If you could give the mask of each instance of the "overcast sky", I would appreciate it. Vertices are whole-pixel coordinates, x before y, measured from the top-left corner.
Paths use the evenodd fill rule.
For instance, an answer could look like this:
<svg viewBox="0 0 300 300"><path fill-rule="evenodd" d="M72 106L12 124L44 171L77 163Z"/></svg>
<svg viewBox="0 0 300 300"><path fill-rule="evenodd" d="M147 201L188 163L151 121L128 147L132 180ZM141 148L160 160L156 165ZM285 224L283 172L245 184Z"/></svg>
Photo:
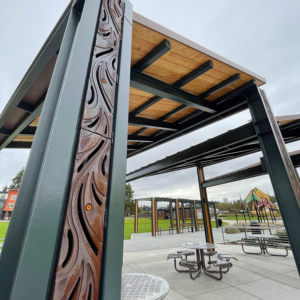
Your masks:
<svg viewBox="0 0 300 300"><path fill-rule="evenodd" d="M154 0L148 1L132 0L135 11L242 66L266 78L268 83L263 87L267 94L275 115L300 114L300 29L299 22L300 0L254 0L250 1L230 0L188 0L184 1L174 0ZM1 43L0 54L0 112L2 110L12 94L68 3L66 0L39 1L35 0L10 0L3 3L0 21L0 39ZM140 167L244 124L251 119L249 112L245 111L229 119L224 120L129 159L127 166L128 172ZM196 169L190 169L138 180L131 183L137 197L148 197L155 196L199 199ZM268 193L274 193L268 175L259 177L207 189L210 200L221 200L225 197L232 199L240 194L244 198L251 188L257 187ZM0 187L6 183L10 184L13 177L27 162L29 150L1 150L0 155ZM209 167L204 170L207 178L217 176L257 162L262 155L258 153L231 161ZM287 146L289 151L300 150L300 141Z"/></svg>

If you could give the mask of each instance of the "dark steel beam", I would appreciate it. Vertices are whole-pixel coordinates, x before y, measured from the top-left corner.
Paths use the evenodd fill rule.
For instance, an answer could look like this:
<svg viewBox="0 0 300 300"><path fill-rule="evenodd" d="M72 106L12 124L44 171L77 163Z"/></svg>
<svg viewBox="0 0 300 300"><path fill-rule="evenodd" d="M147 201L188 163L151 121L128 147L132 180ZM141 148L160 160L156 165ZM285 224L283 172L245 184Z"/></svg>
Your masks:
<svg viewBox="0 0 300 300"><path fill-rule="evenodd" d="M34 111L30 113L27 113L24 117L15 127L12 131L10 135L0 143L0 150L4 149L10 143L30 125L37 117L41 115L42 110L44 103L45 97L47 96L43 96L37 103L34 107Z"/></svg>
<svg viewBox="0 0 300 300"><path fill-rule="evenodd" d="M160 174L190 167L197 165L210 165L253 153L260 150L259 144L253 142L257 140L253 124L249 123L245 125L218 136L192 147L149 165L128 174L126 178L129 181L139 178L149 176L155 174ZM300 138L300 129L299 127L300 121L297 120L281 126L281 131L284 138L289 142L288 137L293 136Z"/></svg>
<svg viewBox="0 0 300 300"><path fill-rule="evenodd" d="M12 141L12 142L8 144L7 149L31 149L32 143L32 142L15 141Z"/></svg>
<svg viewBox="0 0 300 300"><path fill-rule="evenodd" d="M180 89L171 85L167 84L164 82L142 73L132 69L131 74L130 86L149 93L177 102L193 107L197 109L205 111L209 113L216 113L217 111L215 105L208 101L207 101L200 97L195 96Z"/></svg>
<svg viewBox="0 0 300 300"><path fill-rule="evenodd" d="M299 177L293 165L285 146L282 135L280 131L264 91L257 89L258 97L254 99L247 99L254 126L263 154L266 167L268 171L275 195L282 217L289 240L299 275L300 273L300 246L299 231L300 209L300 182Z"/></svg>
<svg viewBox="0 0 300 300"><path fill-rule="evenodd" d="M132 151L128 156L129 157L133 156L139 153L152 148L181 136L200 128L204 127L222 119L247 109L248 107L245 98L245 94L251 92L256 86L255 81L251 80L238 88L215 100L216 105L218 108L218 113L212 115L206 112L200 111L195 111L177 121L171 124L179 126L178 132L173 133L160 131L155 133L153 136L157 137L157 141L153 143L149 144L141 144L136 151Z"/></svg>
<svg viewBox="0 0 300 300"><path fill-rule="evenodd" d="M201 94L200 93L200 97L206 98L207 97L213 94L229 85L241 79L241 77L239 73L238 73L234 75L218 84Z"/></svg>
<svg viewBox="0 0 300 300"><path fill-rule="evenodd" d="M250 123L241 127L218 136L213 139L207 141L165 158L152 164L130 173L126 177L127 181L135 180L136 179L147 176L158 171L165 169L178 164L183 161L187 162L190 160L218 150L226 145L227 146L233 145L242 141L245 141L255 137L255 131L253 126L254 125Z"/></svg>
<svg viewBox="0 0 300 300"><path fill-rule="evenodd" d="M206 72L213 68L213 62L209 60L182 78L172 85L179 88L182 87L188 83L195 79Z"/></svg>
<svg viewBox="0 0 300 300"><path fill-rule="evenodd" d="M210 187L214 186L228 183L255 177L264 175L269 173L263 168L262 164L258 164L253 166L246 169L240 170L219 176L205 181L203 184L204 187ZM298 155L294 155L290 156L292 162L294 166L294 168L296 168L300 167L300 154L296 154Z"/></svg>
<svg viewBox="0 0 300 300"><path fill-rule="evenodd" d="M203 74L212 68L213 68L213 65L212 61L207 61L196 69L194 70L190 73L185 76L181 79L174 83L173 86L180 88L189 82ZM154 96L146 102L140 106L130 113L130 116L135 116L142 112L144 110L151 106L157 102L163 99L162 97Z"/></svg>
<svg viewBox="0 0 300 300"><path fill-rule="evenodd" d="M132 135L128 135L128 141L133 142L144 142L149 143L154 142L154 138L152 137L144 136Z"/></svg>
<svg viewBox="0 0 300 300"><path fill-rule="evenodd" d="M133 70L134 69L140 72L141 72L146 69L146 68L152 64L166 53L171 49L171 45L169 41L165 39L158 45L147 54L139 61L133 66Z"/></svg>
<svg viewBox="0 0 300 300"><path fill-rule="evenodd" d="M33 126L29 126L27 127L23 130L22 130L20 134L25 135L35 135L37 129L38 128Z"/></svg>
<svg viewBox="0 0 300 300"><path fill-rule="evenodd" d="M130 118L131 116L133 117L137 115L143 111L157 102L163 99L164 98L157 96L155 96L153 97L147 101L137 108L131 112L129 114Z"/></svg>
<svg viewBox="0 0 300 300"><path fill-rule="evenodd" d="M0 134L3 134L8 136L12 134L13 131L9 129L3 128L4 127L0 128Z"/></svg>
<svg viewBox="0 0 300 300"><path fill-rule="evenodd" d="M34 109L34 105L31 105L31 104L24 101L20 101L18 105L17 106L17 107L30 113L32 113L33 112L35 108Z"/></svg>
<svg viewBox="0 0 300 300"><path fill-rule="evenodd" d="M144 118L134 117L130 117L128 123L128 125L137 126L142 126L148 128L154 128L161 129L169 131L176 131L178 130L176 126L171 123L148 119Z"/></svg>
<svg viewBox="0 0 300 300"><path fill-rule="evenodd" d="M3 110L1 114L0 123L0 128L2 127L13 112L15 108L22 100L28 91L48 64L56 54L61 45L67 23L67 19L66 17L69 13L70 8L73 4L70 2L59 21L57 23L34 60L18 86L11 97L9 101Z"/></svg>

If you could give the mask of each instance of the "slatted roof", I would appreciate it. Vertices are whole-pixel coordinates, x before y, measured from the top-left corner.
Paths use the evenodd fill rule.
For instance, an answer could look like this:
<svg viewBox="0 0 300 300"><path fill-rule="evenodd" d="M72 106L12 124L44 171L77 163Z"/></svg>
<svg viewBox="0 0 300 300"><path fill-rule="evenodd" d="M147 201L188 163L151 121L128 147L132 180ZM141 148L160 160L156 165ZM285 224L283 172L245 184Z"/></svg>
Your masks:
<svg viewBox="0 0 300 300"><path fill-rule="evenodd" d="M227 117L247 108L243 94L247 90L262 85L266 82L264 78L173 32L134 12L133 20L131 70L128 134L128 157L132 156L196 129L219 120L220 118ZM34 137L35 132L56 61L66 24L70 7L69 5L53 30L6 106L0 116L0 150L4 148L30 148Z"/></svg>
<svg viewBox="0 0 300 300"><path fill-rule="evenodd" d="M127 174L126 179L127 182L141 178L175 171L200 166L205 167L254 153L260 151L260 147L253 124L252 122L232 130L201 143L157 161ZM285 142L288 143L300 140L300 115L294 115L289 118L288 116L281 117L277 117L281 132Z"/></svg>
<svg viewBox="0 0 300 300"><path fill-rule="evenodd" d="M207 180L203 183L203 187L210 187L222 184L224 184L237 181L255 177L267 174L267 169L263 166L264 162L263 158L261 158L261 162L256 163L248 166L219 176L211 178ZM298 150L289 153L291 160L293 164L294 168L296 168L300 167L300 150ZM262 163L263 160L263 164Z"/></svg>

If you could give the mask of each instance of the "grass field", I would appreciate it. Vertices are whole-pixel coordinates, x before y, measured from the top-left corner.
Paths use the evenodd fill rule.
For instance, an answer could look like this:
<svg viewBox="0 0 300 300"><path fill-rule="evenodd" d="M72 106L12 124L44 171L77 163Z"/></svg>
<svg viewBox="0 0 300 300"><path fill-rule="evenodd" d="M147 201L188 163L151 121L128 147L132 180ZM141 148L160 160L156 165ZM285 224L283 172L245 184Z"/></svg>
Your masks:
<svg viewBox="0 0 300 300"><path fill-rule="evenodd" d="M151 232L151 220L147 218L140 218L138 222L138 232L140 233ZM134 220L133 218L131 219L125 219L124 234L124 240L129 239L131 238L131 234L134 233ZM158 227L165 228L169 228L170 224L170 220L158 220ZM215 221L212 221L212 227L216 227ZM223 226L228 225L228 224L223 222ZM190 221L191 220L186 220L186 223L189 223Z"/></svg>
<svg viewBox="0 0 300 300"><path fill-rule="evenodd" d="M124 239L129 239L131 238L131 234L134 233L134 220L133 218L131 219L125 219L124 234ZM151 232L151 220L147 218L141 219L143 218L139 219L138 229L139 233ZM0 224L0 238L5 238L5 237L9 223L10 222L3 222L1 223ZM169 228L170 224L170 220L158 220L158 226L162 228ZM216 227L215 223L216 222L212 221L212 227ZM186 220L186 224L190 222L190 220ZM229 225L223 222L223 226L227 225ZM4 240L0 240L1 243Z"/></svg>
<svg viewBox="0 0 300 300"><path fill-rule="evenodd" d="M0 225L0 243L3 243L4 240L2 239L5 238L7 230L9 223L10 222L1 222ZM1 247L0 247L1 250L3 248Z"/></svg>

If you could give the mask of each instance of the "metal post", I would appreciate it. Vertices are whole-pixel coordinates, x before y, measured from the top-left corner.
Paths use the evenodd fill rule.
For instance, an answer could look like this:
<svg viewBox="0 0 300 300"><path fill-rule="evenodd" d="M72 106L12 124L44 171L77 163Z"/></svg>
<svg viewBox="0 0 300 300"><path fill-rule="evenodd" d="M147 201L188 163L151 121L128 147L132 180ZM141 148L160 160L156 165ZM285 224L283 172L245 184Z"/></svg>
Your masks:
<svg viewBox="0 0 300 300"><path fill-rule="evenodd" d="M155 203L155 198L152 198L151 205L151 218L152 232L152 236L156 236L156 217L155 219L156 214Z"/></svg>
<svg viewBox="0 0 300 300"><path fill-rule="evenodd" d="M52 41L57 44L55 49L52 49L53 53L49 53L49 60L54 56L58 49L60 50L56 63L53 74L44 103L42 112L32 147L19 192L17 201L14 208L14 213L10 221L4 244L1 252L0 267L0 298L4 300L9 298L12 291L14 278L17 272L18 261L22 254L23 246L23 242L28 228L27 224L30 219L30 213L34 202L33 200L46 147L55 111L57 104L58 98L73 42L74 37L80 18L78 14L71 9L69 5L64 13L59 26L56 30L61 33L60 35L64 37L62 41ZM67 27L65 28L67 22Z"/></svg>
<svg viewBox="0 0 300 300"><path fill-rule="evenodd" d="M195 227L195 231L199 231L198 219L197 212L196 201L193 201L193 207L194 217Z"/></svg>
<svg viewBox="0 0 300 300"><path fill-rule="evenodd" d="M206 188L202 186L205 180L203 169L203 167L197 167L198 182L199 184L200 193L202 206L203 218L205 232L206 240L207 243L214 243L212 229L210 216L209 211L207 196Z"/></svg>
<svg viewBox="0 0 300 300"><path fill-rule="evenodd" d="M181 212L182 210L182 216L183 224L185 224L185 215L184 202L181 202L181 208L182 206Z"/></svg>
<svg viewBox="0 0 300 300"><path fill-rule="evenodd" d="M233 201L234 208L237 224L238 222L238 218L235 205L235 201Z"/></svg>
<svg viewBox="0 0 300 300"><path fill-rule="evenodd" d="M138 233L138 202L136 199L135 204L135 212L134 227L134 233Z"/></svg>
<svg viewBox="0 0 300 300"><path fill-rule="evenodd" d="M214 208L214 212L215 218L216 228L219 228L217 217L216 207L214 202L212 202Z"/></svg>
<svg viewBox="0 0 300 300"><path fill-rule="evenodd" d="M246 98L252 116L253 122L267 168L281 213L294 256L297 267L300 275L300 246L299 231L300 209L300 185L298 175L297 175L287 151L282 136L275 118L271 109L265 93L257 88L253 92L248 94Z"/></svg>
<svg viewBox="0 0 300 300"><path fill-rule="evenodd" d="M180 234L180 220L179 209L179 205L178 200L177 198L175 203L176 219L176 226L177 234Z"/></svg>
<svg viewBox="0 0 300 300"><path fill-rule="evenodd" d="M155 212L156 216L155 214L156 221L155 225L156 223L156 232L158 232L158 207L157 209L158 205L157 200L155 203Z"/></svg>
<svg viewBox="0 0 300 300"><path fill-rule="evenodd" d="M173 217L173 203L172 202L168 202L170 203L170 222L172 229L174 224Z"/></svg>

